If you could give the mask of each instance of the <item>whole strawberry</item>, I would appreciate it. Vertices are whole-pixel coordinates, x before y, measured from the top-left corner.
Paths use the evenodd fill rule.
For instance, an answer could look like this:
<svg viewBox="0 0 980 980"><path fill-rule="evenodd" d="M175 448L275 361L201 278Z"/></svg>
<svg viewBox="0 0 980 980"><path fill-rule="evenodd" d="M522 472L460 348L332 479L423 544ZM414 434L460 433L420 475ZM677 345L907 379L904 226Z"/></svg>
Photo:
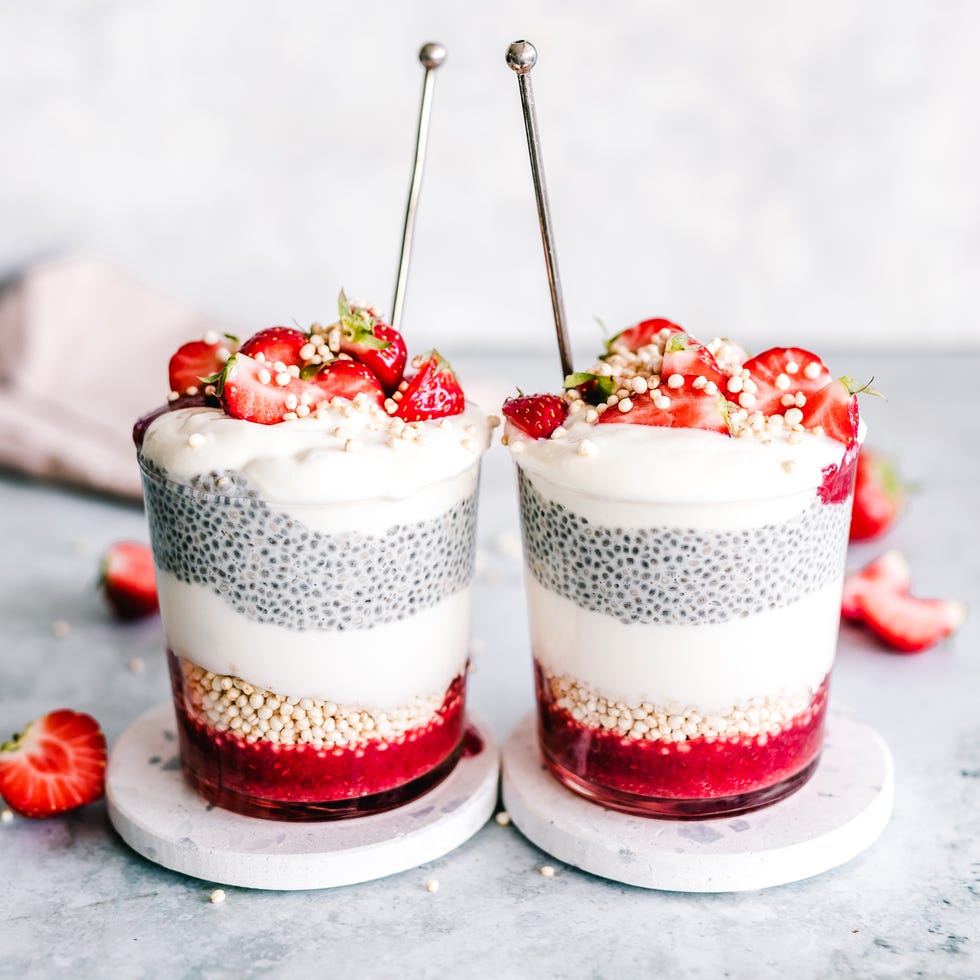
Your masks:
<svg viewBox="0 0 980 980"><path fill-rule="evenodd" d="M159 605L156 587L152 553L148 545L139 542L121 541L111 545L102 558L100 584L107 602L117 618L124 620L134 620L150 615L157 611Z"/></svg>
<svg viewBox="0 0 980 980"><path fill-rule="evenodd" d="M96 720L89 715L61 708L30 724L24 731L0 747L0 793L10 808L26 817L50 817L100 799L104 794L104 779L107 754L105 738Z"/></svg>
<svg viewBox="0 0 980 980"><path fill-rule="evenodd" d="M859 541L873 538L887 530L894 522L902 508L907 496L906 488L902 482L894 465L890 459L867 448L863 448L858 456L852 518L850 529L850 541Z"/></svg>
<svg viewBox="0 0 980 980"><path fill-rule="evenodd" d="M549 394L523 395L507 399L502 406L502 413L511 423L533 438L542 439L550 437L552 433L562 425L568 414L568 403L560 396Z"/></svg>

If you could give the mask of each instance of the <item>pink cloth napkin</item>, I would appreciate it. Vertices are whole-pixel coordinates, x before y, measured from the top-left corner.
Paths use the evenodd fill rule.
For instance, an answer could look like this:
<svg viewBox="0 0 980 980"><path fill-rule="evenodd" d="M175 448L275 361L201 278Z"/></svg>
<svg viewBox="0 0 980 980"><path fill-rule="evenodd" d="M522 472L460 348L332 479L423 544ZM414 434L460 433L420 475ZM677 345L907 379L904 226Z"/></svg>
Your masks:
<svg viewBox="0 0 980 980"><path fill-rule="evenodd" d="M223 327L189 308L164 297L94 258L71 257L45 262L34 267L0 294L0 466L121 496L140 498L140 480L131 433L135 419L165 401L168 393L167 363L179 344Z"/></svg>

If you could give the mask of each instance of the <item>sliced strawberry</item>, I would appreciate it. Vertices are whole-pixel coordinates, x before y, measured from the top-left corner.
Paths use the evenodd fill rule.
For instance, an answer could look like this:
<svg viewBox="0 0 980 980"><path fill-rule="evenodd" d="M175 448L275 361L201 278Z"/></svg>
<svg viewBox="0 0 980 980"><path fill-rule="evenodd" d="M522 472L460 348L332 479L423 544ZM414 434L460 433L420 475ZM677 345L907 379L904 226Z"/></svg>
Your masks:
<svg viewBox="0 0 980 980"><path fill-rule="evenodd" d="M269 366L281 363L286 366L302 364L300 352L309 341L309 336L300 330L282 326L275 326L261 330L248 339L240 348L240 353L257 360L262 361Z"/></svg>
<svg viewBox="0 0 980 980"><path fill-rule="evenodd" d="M305 404L312 410L323 397L316 385L303 379L292 377L284 384L278 383L273 364L260 362L240 352L228 361L220 383L221 401L224 410L232 417L262 424L276 424L285 420L287 413L292 413L306 395Z"/></svg>
<svg viewBox="0 0 980 980"><path fill-rule="evenodd" d="M856 603L865 624L892 649L902 653L915 653L932 647L940 640L956 631L962 625L966 615L966 605L962 602L937 599L921 599L877 583L857 594Z"/></svg>
<svg viewBox="0 0 980 980"><path fill-rule="evenodd" d="M105 737L93 717L62 708L28 725L24 732L0 747L0 793L10 808L27 817L49 817L100 799L104 794L104 778L107 754Z"/></svg>
<svg viewBox="0 0 980 980"><path fill-rule="evenodd" d="M805 405L801 410L803 416L802 423L807 430L820 426L823 430L823 434L848 446L854 442L858 435L859 413L857 395L853 394L847 378L832 381L822 388L807 395Z"/></svg>
<svg viewBox="0 0 980 980"><path fill-rule="evenodd" d="M531 437L537 439L548 438L555 430L561 426L568 414L568 406L565 400L559 396L547 394L533 395L510 398L505 401L502 408L503 415L516 426Z"/></svg>
<svg viewBox="0 0 980 980"><path fill-rule="evenodd" d="M188 342L181 346L170 359L168 367L170 390L180 395L195 395L202 390L206 380L221 372L230 354L234 352L237 346L236 339L229 336L216 341L202 340Z"/></svg>
<svg viewBox="0 0 980 980"><path fill-rule="evenodd" d="M707 394L702 387L694 387L695 378L685 377L682 386L670 388L663 384L652 392L631 396L632 406L627 412L620 411L617 406L610 407L599 416L599 423L614 423L639 424L652 426L694 428L729 434L727 401L718 392Z"/></svg>
<svg viewBox="0 0 980 980"><path fill-rule="evenodd" d="M636 351L655 342L661 342L673 333L684 333L683 329L669 320L661 318L653 318L642 322L617 334L606 342L607 351L611 352L616 349L631 351Z"/></svg>
<svg viewBox="0 0 980 980"><path fill-rule="evenodd" d="M130 540L113 543L102 558L100 583L105 597L116 617L123 620L131 620L145 617L157 611L159 605L156 587L152 553L148 545Z"/></svg>
<svg viewBox="0 0 980 980"><path fill-rule="evenodd" d="M898 550L890 550L857 572L850 574L845 578L842 599L842 615L849 619L861 619L863 615L857 599L869 590L879 587L896 592L907 593L911 582L909 565L904 556Z"/></svg>
<svg viewBox="0 0 980 980"><path fill-rule="evenodd" d="M832 377L820 358L808 351L798 348L779 347L770 349L746 361L743 366L757 386L756 399L753 409L768 414L781 414L787 406L782 405L782 397L802 392L806 398L830 384Z"/></svg>
<svg viewBox="0 0 980 980"><path fill-rule="evenodd" d="M449 363L434 350L412 360L418 372L407 380L407 385L392 414L408 422L450 416L462 413L465 407L465 396Z"/></svg>
<svg viewBox="0 0 980 980"><path fill-rule="evenodd" d="M901 509L906 498L906 490L893 463L888 458L864 447L858 457L853 509L850 531L850 541L866 540L881 534L891 526Z"/></svg>
<svg viewBox="0 0 980 980"><path fill-rule="evenodd" d="M398 331L378 319L365 309L352 306L342 290L338 300L341 328L340 349L372 370L380 382L386 394L392 394L401 382L407 360L407 350L404 340Z"/></svg>
<svg viewBox="0 0 980 980"><path fill-rule="evenodd" d="M709 349L685 333L675 333L667 338L660 373L661 377L665 379L675 374L694 377L701 376L710 381L714 381L721 391L725 391L726 377Z"/></svg>
<svg viewBox="0 0 980 980"><path fill-rule="evenodd" d="M367 402L382 406L386 396L374 372L366 365L353 360L338 359L331 362L310 379L310 383L316 386L320 393L318 401L324 399L340 398L352 400L359 395L366 396Z"/></svg>

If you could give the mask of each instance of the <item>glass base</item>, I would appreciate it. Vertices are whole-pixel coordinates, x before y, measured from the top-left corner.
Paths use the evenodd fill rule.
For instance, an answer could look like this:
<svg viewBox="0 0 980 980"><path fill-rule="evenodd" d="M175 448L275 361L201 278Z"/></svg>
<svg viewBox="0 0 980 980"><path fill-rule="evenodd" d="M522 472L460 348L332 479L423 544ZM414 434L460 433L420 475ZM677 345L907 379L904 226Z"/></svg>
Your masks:
<svg viewBox="0 0 980 980"><path fill-rule="evenodd" d="M448 777L463 754L466 743L465 738L448 757L437 766L416 779L390 790L360 797L320 802L291 802L273 801L243 794L216 783L184 764L183 769L185 777L194 789L212 805L246 816L272 820L300 822L343 820L387 811L403 805L426 793Z"/></svg>
<svg viewBox="0 0 980 980"><path fill-rule="evenodd" d="M579 795L604 807L632 815L666 819L693 820L741 814L767 806L787 797L799 789L811 778L819 762L819 754L801 770L778 783L749 792L730 796L704 799L688 799L644 797L598 785L578 776L553 759L539 742L542 758L549 771L567 788Z"/></svg>

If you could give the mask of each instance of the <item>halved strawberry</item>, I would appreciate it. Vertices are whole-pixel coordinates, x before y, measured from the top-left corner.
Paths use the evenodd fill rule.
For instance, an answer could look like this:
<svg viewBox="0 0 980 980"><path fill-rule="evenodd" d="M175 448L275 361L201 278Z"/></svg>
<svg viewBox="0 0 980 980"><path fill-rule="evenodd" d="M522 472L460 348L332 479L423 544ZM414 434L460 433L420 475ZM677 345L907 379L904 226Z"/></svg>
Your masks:
<svg viewBox="0 0 980 980"><path fill-rule="evenodd" d="M362 308L352 306L342 290L338 300L341 332L340 350L369 367L380 382L386 394L392 394L397 388L402 378L407 360L407 350L404 340L399 332L375 317Z"/></svg>
<svg viewBox="0 0 980 980"><path fill-rule="evenodd" d="M857 396L852 391L849 380L844 378L835 380L806 396L806 402L801 411L803 415L802 423L807 430L821 425L823 434L848 446L853 443L858 434L859 416Z"/></svg>
<svg viewBox="0 0 980 980"><path fill-rule="evenodd" d="M929 648L958 629L965 619L967 609L964 602L935 599L922 599L878 585L860 593L856 601L864 623L891 648L902 653L915 653Z"/></svg>
<svg viewBox="0 0 980 980"><path fill-rule="evenodd" d="M132 620L147 616L157 611L159 605L156 587L152 553L149 546L140 542L120 541L112 544L102 558L100 581L104 596L116 617L123 620Z"/></svg>
<svg viewBox="0 0 980 980"><path fill-rule="evenodd" d="M887 552L860 570L846 576L843 589L841 612L844 617L850 619L862 619L862 614L857 598L875 587L883 587L891 591L905 593L909 591L911 580L908 562L902 553L894 549Z"/></svg>
<svg viewBox="0 0 980 980"><path fill-rule="evenodd" d="M86 714L63 709L51 713L32 723L19 735L0 747L0 793L10 808L27 817L50 817L100 799L104 794L104 778L107 754L105 738L95 719Z"/></svg>
<svg viewBox="0 0 980 980"><path fill-rule="evenodd" d="M709 381L713 381L724 393L727 378L708 348L685 333L675 333L667 338L660 373L661 377L665 379L675 374L694 377L702 376Z"/></svg>
<svg viewBox="0 0 980 980"><path fill-rule="evenodd" d="M382 406L385 398L381 384L373 371L366 365L353 360L342 358L331 362L308 380L320 390L319 400L337 398L352 400L359 395L366 396L367 402Z"/></svg>
<svg viewBox="0 0 980 980"><path fill-rule="evenodd" d="M661 318L653 318L641 322L634 326L620 332L606 342L607 351L611 352L617 348L621 350L636 351L658 340L664 339L671 334L684 332L682 328L667 319Z"/></svg>
<svg viewBox="0 0 980 980"><path fill-rule="evenodd" d="M728 420L728 402L719 393L707 394L702 387L696 388L692 385L696 378L686 377L682 386L670 388L663 384L652 392L631 396L632 406L627 412L620 411L617 406L610 407L599 416L598 423L640 424L652 426L693 428L709 430L730 435Z"/></svg>
<svg viewBox="0 0 980 980"><path fill-rule="evenodd" d="M240 348L240 353L254 359L263 360L268 365L273 365L278 362L288 366L302 364L300 351L309 342L309 336L301 330L282 326L275 326L261 330L248 339ZM261 353L261 358L257 357Z"/></svg>
<svg viewBox="0 0 980 980"><path fill-rule="evenodd" d="M766 414L781 413L786 406L781 405L783 396L802 392L808 400L812 394L827 386L832 380L831 374L818 356L800 348L777 347L768 350L750 359L743 364L743 368L749 372L757 387L756 400L752 409Z"/></svg>
<svg viewBox="0 0 980 980"><path fill-rule="evenodd" d="M205 339L184 343L169 360L168 371L170 390L180 395L195 395L202 390L206 380L221 372L229 356L237 347L237 339L229 335L217 340Z"/></svg>
<svg viewBox="0 0 980 980"><path fill-rule="evenodd" d="M868 448L862 448L858 458L853 510L849 536L851 541L865 540L881 534L894 522L906 499L906 490L892 461Z"/></svg>
<svg viewBox="0 0 980 980"><path fill-rule="evenodd" d="M462 413L465 407L465 397L451 366L437 351L433 350L413 360L413 367L417 367L417 373L407 380L407 386L402 392L402 396L392 414L408 422L450 416Z"/></svg>
<svg viewBox="0 0 980 980"><path fill-rule="evenodd" d="M559 396L548 394L540 394L506 399L502 407L502 414L517 427L533 438L538 439L548 438L555 430L561 426L568 414L568 406L565 400Z"/></svg>

